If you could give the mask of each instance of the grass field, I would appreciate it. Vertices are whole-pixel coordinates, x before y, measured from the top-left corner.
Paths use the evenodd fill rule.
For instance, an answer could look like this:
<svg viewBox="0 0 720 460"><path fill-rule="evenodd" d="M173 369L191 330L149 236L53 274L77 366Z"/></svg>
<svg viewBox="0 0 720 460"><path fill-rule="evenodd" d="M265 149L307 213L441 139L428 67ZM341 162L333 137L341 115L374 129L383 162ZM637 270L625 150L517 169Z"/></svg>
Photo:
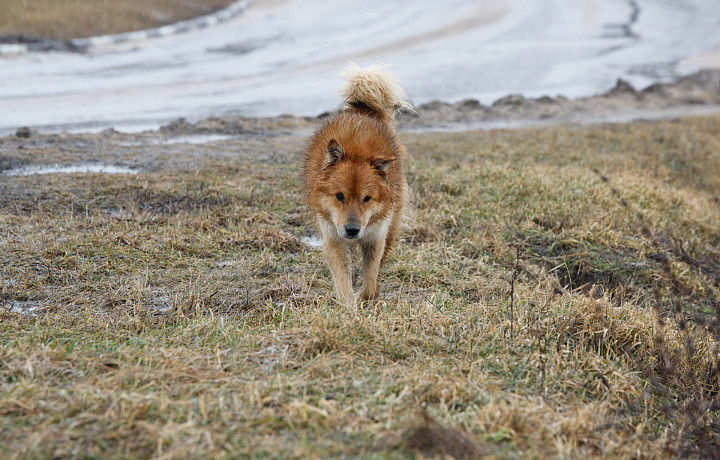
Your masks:
<svg viewBox="0 0 720 460"><path fill-rule="evenodd" d="M537 458L711 456L719 450L720 174L720 116L669 121L438 134L401 134L409 150L408 177L414 193L416 223L381 273L383 301L363 308L358 319L336 304L323 255L300 240L313 232L300 192L299 155L304 139L275 132L202 145L134 145L121 135L64 135L0 140L4 164L107 162L140 168L137 175L0 176L0 458L306 458L327 457L412 458L419 452L427 456Z"/></svg>
<svg viewBox="0 0 720 460"><path fill-rule="evenodd" d="M49 0L0 0L0 35L11 34L20 34L51 39L68 39L125 32L153 28L214 12L231 4L233 0Z"/></svg>

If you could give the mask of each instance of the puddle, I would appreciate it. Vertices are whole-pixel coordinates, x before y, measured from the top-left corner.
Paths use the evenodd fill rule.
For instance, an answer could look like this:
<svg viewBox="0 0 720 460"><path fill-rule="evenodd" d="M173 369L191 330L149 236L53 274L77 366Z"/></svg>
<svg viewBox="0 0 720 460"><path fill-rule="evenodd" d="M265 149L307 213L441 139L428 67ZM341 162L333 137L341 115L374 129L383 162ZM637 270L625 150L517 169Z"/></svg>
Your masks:
<svg viewBox="0 0 720 460"><path fill-rule="evenodd" d="M300 236L299 239L302 243L310 247L314 248L318 248L322 247L322 239L319 237L315 235L310 235L312 236Z"/></svg>
<svg viewBox="0 0 720 460"><path fill-rule="evenodd" d="M237 136L224 134L199 134L195 135L191 135L166 138L160 138L156 137L141 139L135 141L123 142L118 142L119 145L124 146L166 145L179 144L185 144L200 145L214 142L227 140L235 138Z"/></svg>
<svg viewBox="0 0 720 460"><path fill-rule="evenodd" d="M232 139L236 136L231 135L221 134L200 134L196 135L181 136L170 138L163 139L158 143L165 144L177 144L181 143L198 145L199 144L204 144L219 141Z"/></svg>
<svg viewBox="0 0 720 460"><path fill-rule="evenodd" d="M119 174L137 174L138 170L132 169L122 166L95 164L61 165L56 164L54 165L46 165L30 166L6 170L1 174L7 176L24 176L33 175L56 174L94 173Z"/></svg>

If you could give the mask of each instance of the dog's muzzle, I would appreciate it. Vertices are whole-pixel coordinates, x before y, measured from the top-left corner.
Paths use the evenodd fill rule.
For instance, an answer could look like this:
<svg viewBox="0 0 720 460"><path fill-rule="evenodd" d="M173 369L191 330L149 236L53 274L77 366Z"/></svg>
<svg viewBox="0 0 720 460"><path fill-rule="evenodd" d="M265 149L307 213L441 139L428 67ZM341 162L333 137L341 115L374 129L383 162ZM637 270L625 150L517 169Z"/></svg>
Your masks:
<svg viewBox="0 0 720 460"><path fill-rule="evenodd" d="M358 238L359 234L360 234L361 226L357 224L350 223L344 226L345 233L345 238L349 239L353 239Z"/></svg>

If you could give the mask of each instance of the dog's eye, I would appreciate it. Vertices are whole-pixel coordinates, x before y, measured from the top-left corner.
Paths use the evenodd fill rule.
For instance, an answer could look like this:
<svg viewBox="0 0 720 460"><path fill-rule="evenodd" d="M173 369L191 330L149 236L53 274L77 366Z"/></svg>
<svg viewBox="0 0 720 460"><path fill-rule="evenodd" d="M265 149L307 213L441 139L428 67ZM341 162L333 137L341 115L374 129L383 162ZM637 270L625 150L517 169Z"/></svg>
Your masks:
<svg viewBox="0 0 720 460"><path fill-rule="evenodd" d="M337 195L336 193L336 197L339 201L343 201L344 199L344 195L342 193L338 193Z"/></svg>
<svg viewBox="0 0 720 460"><path fill-rule="evenodd" d="M366 203L370 201L371 199L371 198L369 195L365 197L363 201Z"/></svg>

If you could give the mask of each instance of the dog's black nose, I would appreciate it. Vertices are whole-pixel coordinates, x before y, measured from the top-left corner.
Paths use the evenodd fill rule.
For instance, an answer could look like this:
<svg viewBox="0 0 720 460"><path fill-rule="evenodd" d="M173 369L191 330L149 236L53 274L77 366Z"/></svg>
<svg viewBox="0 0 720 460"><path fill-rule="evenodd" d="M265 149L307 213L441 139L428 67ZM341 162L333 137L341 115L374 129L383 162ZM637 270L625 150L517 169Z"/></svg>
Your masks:
<svg viewBox="0 0 720 460"><path fill-rule="evenodd" d="M356 224L347 224L345 227L345 231L348 237L351 238L356 238L359 233L361 228L360 225Z"/></svg>

